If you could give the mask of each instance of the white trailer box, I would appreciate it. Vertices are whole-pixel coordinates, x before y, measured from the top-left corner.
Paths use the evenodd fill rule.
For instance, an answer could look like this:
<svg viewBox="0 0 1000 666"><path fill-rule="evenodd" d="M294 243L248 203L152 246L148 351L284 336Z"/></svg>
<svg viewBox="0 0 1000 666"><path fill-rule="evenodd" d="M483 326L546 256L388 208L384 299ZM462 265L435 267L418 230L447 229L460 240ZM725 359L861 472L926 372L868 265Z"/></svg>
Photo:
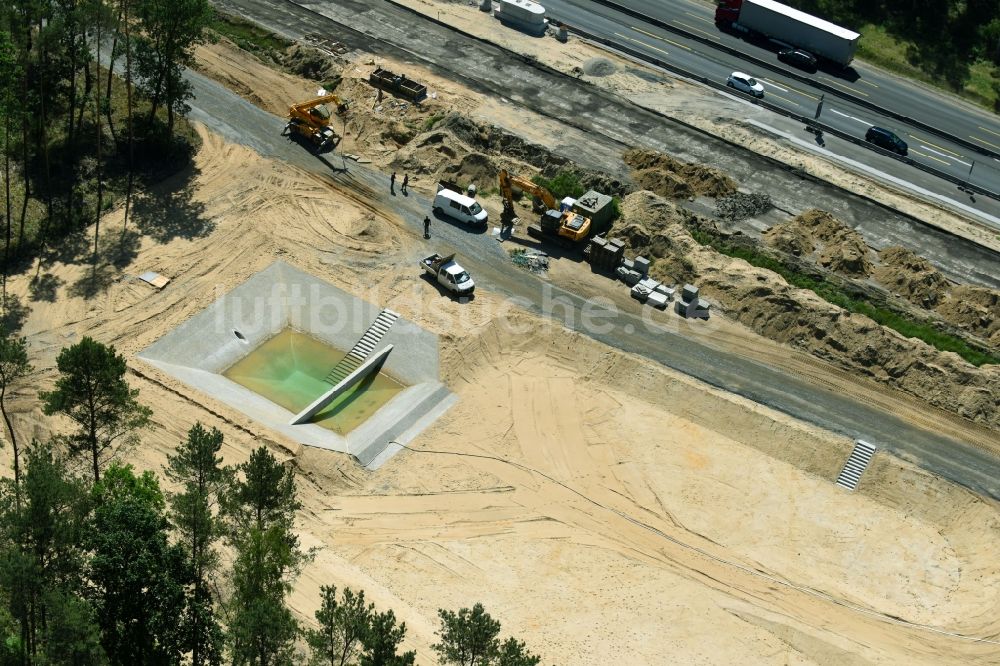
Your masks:
<svg viewBox="0 0 1000 666"><path fill-rule="evenodd" d="M503 22L508 23L529 33L540 35L544 33L547 27L547 22L545 18L545 10L543 6L530 0L500 0L494 11L494 15Z"/></svg>
<svg viewBox="0 0 1000 666"><path fill-rule="evenodd" d="M846 67L853 60L861 34L857 33L773 0L743 0L739 13L738 23L744 27L768 37L799 47L815 55Z"/></svg>

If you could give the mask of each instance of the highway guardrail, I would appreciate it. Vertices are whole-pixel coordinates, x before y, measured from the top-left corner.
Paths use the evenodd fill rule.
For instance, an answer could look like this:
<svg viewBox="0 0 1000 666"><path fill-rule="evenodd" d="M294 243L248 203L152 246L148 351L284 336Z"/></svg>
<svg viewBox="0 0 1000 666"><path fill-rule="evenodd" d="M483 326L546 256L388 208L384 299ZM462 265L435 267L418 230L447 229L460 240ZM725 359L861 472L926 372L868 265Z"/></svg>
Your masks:
<svg viewBox="0 0 1000 666"><path fill-rule="evenodd" d="M763 67L803 82L881 114L938 136L987 156L1000 159L1000 153L984 147L916 119L898 113L819 81L790 70L742 51L689 31L619 4L611 0L592 0L593 2L687 38L694 40L743 59L759 67Z"/></svg>

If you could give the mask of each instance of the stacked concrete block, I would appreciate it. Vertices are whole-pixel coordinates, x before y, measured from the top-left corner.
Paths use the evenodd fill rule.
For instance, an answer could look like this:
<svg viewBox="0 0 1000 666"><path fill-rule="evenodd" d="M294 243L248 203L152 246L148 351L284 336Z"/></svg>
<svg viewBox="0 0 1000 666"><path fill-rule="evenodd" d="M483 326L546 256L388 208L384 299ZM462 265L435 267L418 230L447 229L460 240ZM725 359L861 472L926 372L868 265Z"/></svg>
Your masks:
<svg viewBox="0 0 1000 666"><path fill-rule="evenodd" d="M677 313L686 318L698 318L709 319L710 304L703 299L699 298L699 292L698 288L690 284L685 284L682 290L681 300L676 302L675 309Z"/></svg>
<svg viewBox="0 0 1000 666"><path fill-rule="evenodd" d="M632 288L630 294L632 298L641 302L646 302L646 301L652 292L640 283L636 283Z"/></svg>
<svg viewBox="0 0 1000 666"><path fill-rule="evenodd" d="M650 263L649 260L641 256L637 256L633 263L633 269L645 276L648 275Z"/></svg>

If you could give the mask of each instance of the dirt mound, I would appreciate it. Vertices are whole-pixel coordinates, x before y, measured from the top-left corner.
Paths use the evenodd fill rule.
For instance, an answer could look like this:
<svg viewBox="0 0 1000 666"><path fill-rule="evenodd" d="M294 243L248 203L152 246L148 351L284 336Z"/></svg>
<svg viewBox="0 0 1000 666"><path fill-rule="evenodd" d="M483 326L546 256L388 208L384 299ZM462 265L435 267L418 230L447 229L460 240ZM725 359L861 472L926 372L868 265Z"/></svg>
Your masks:
<svg viewBox="0 0 1000 666"><path fill-rule="evenodd" d="M444 117L434 126L434 130L447 132L474 151L486 154L501 155L508 158L525 162L539 168L563 165L567 163L566 159L554 156L543 146L531 143L494 125L479 123L462 114L452 113Z"/></svg>
<svg viewBox="0 0 1000 666"><path fill-rule="evenodd" d="M465 184L474 183L480 188L491 187L496 183L499 170L496 164L488 157L480 153L471 153L464 156L457 165L453 164L444 169L444 176L448 179Z"/></svg>
<svg viewBox="0 0 1000 666"><path fill-rule="evenodd" d="M944 300L951 289L951 284L930 262L908 249L898 246L884 248L879 254L879 265L875 267L872 274L875 280L891 291L924 308L932 309Z"/></svg>
<svg viewBox="0 0 1000 666"><path fill-rule="evenodd" d="M346 61L340 61L314 48L298 44L294 44L285 51L280 64L291 73L312 80L329 84L340 80L341 76L340 72Z"/></svg>
<svg viewBox="0 0 1000 666"><path fill-rule="evenodd" d="M936 309L937 313L948 321L969 331L995 347L1000 348L1000 291L975 286L961 285L953 289L948 297L941 302Z"/></svg>
<svg viewBox="0 0 1000 666"><path fill-rule="evenodd" d="M596 57L589 59L583 63L582 69L585 74L590 76L599 77L609 76L615 73L618 69L616 65L606 58Z"/></svg>
<svg viewBox="0 0 1000 666"><path fill-rule="evenodd" d="M816 262L837 273L853 277L867 277L872 271L870 252L861 234L839 221L828 212L812 209L790 220L774 225L763 234L765 242L778 249L796 256L808 257L816 252Z"/></svg>
<svg viewBox="0 0 1000 666"><path fill-rule="evenodd" d="M851 314L806 290L794 288L773 272L751 266L742 260L732 259L694 241L686 227L692 214L678 209L675 205L646 191L627 196L622 207L623 215L611 232L626 239L633 251L655 259L650 272L663 281L696 281L703 293L729 316L765 337L797 347L850 371L901 389L931 404L994 428L1000 428L1000 366L974 367L951 352L941 352L916 339L906 338L862 315ZM812 214L789 228L812 228L817 234L813 237L834 245L844 236L843 231L825 215ZM976 297L991 304L995 314L997 302L980 293Z"/></svg>
<svg viewBox="0 0 1000 666"><path fill-rule="evenodd" d="M684 162L659 152L641 149L633 149L623 153L623 159L633 170L633 177L639 186L662 196L673 198L685 198L695 195L718 197L734 194L737 188L736 182L720 170L700 164Z"/></svg>

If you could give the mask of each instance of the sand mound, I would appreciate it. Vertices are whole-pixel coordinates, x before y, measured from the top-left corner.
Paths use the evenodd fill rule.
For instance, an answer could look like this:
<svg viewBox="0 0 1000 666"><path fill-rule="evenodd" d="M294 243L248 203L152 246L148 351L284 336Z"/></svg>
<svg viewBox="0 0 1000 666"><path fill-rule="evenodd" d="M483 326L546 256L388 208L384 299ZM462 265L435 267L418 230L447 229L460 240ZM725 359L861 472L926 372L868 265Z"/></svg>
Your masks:
<svg viewBox="0 0 1000 666"><path fill-rule="evenodd" d="M345 62L334 58L314 48L295 43L286 50L281 60L282 66L292 74L326 84L331 84L341 78L340 72Z"/></svg>
<svg viewBox="0 0 1000 666"><path fill-rule="evenodd" d="M720 170L700 164L683 162L665 154L643 149L633 149L623 153L623 159L633 170L633 178L640 187L669 198L685 198L695 195L718 197L733 194L737 188L736 182Z"/></svg>
<svg viewBox="0 0 1000 666"><path fill-rule="evenodd" d="M964 285L954 287L948 297L939 304L936 310L946 320L971 332L995 347L1000 348L1000 292L986 288Z"/></svg>
<svg viewBox="0 0 1000 666"><path fill-rule="evenodd" d="M994 428L1000 427L1000 366L974 367L951 352L941 352L918 340L906 338L864 316L849 313L808 291L791 287L777 274L720 254L695 242L685 227L685 218L691 215L649 192L639 192L625 198L622 216L611 233L625 237L635 252L656 258L651 273L665 281L696 281L710 300L714 300L729 316L768 338L795 346L844 368L900 389L934 405ZM845 236L841 228L824 215L814 214L799 222L816 231L814 237L834 244Z"/></svg>
<svg viewBox="0 0 1000 666"><path fill-rule="evenodd" d="M778 249L796 256L808 257L815 252L817 263L837 273L853 277L866 277L871 273L872 263L869 257L870 251L860 234L835 218L828 212L813 209L785 222L774 225L763 234L764 241Z"/></svg>
<svg viewBox="0 0 1000 666"><path fill-rule="evenodd" d="M464 156L457 165L450 165L444 169L444 175L447 179L466 184L472 183L481 188L486 186L491 187L496 183L499 170L495 163L488 157L480 153L471 153Z"/></svg>
<svg viewBox="0 0 1000 666"><path fill-rule="evenodd" d="M879 265L872 271L874 279L891 291L924 308L932 309L943 300L951 289L951 284L930 262L908 249L898 246L884 248L879 254Z"/></svg>
<svg viewBox="0 0 1000 666"><path fill-rule="evenodd" d="M618 69L616 65L606 58L595 57L589 59L583 63L582 69L584 73L590 76L599 77L609 76L615 73Z"/></svg>

